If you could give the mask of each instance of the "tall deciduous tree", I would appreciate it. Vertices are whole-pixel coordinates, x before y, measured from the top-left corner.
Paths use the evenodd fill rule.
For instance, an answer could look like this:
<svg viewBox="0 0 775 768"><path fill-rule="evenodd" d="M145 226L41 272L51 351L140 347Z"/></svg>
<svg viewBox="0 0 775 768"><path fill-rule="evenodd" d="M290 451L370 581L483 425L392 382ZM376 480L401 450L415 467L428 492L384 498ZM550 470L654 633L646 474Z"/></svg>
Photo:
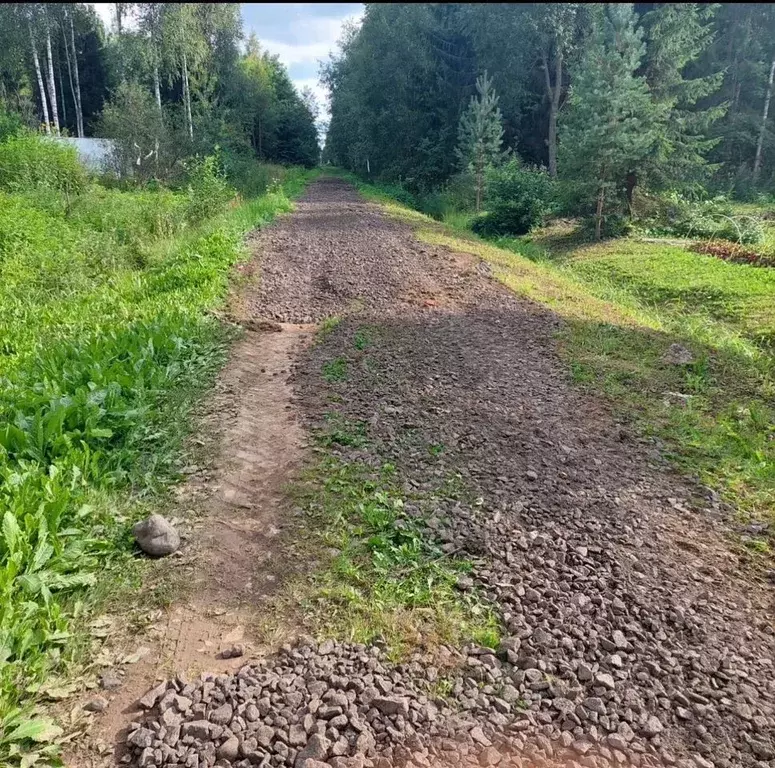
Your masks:
<svg viewBox="0 0 775 768"><path fill-rule="evenodd" d="M647 157L655 142L658 111L652 101L644 78L636 75L645 51L642 32L635 27L636 18L631 4L607 4L593 7L591 34L585 45L585 52L575 72L568 111L562 124L562 172L577 182L595 201L595 235L600 239L607 210L621 201L627 174Z"/></svg>
<svg viewBox="0 0 775 768"><path fill-rule="evenodd" d="M502 117L498 104L499 99L492 85L491 79L485 73L476 80L477 95L471 97L468 108L461 117L458 132L458 144L456 154L463 169L473 173L475 181L476 211L480 211L484 184L484 175L487 167L497 162L502 155L503 133Z"/></svg>

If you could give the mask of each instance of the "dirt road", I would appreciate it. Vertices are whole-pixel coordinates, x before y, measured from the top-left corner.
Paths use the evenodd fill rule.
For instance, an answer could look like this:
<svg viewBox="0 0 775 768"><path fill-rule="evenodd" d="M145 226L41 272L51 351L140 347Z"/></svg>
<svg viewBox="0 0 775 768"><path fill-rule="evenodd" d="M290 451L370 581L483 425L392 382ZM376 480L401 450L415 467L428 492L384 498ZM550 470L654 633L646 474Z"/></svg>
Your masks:
<svg viewBox="0 0 775 768"><path fill-rule="evenodd" d="M417 662L394 667L374 648L308 640L252 666L223 668L208 680L179 678L160 688L128 737L133 765L260 765L350 768L435 764L605 766L775 766L775 644L771 589L745 580L724 540L724 523L709 497L675 477L648 445L633 438L595 401L574 390L553 351L557 317L507 292L473 258L416 243L407 225L390 220L342 181L322 178L309 189L294 212L259 237L261 285L246 301L255 319L307 325L337 313L344 318L320 344L281 344L294 330L252 335L251 398L259 398L275 352L294 362L289 392L271 402L284 418L264 435L261 418L250 421L256 400L234 393L246 409L227 434L241 434L246 443L235 456L247 464L236 489L246 496L237 526L256 528L246 558L231 526L223 562L244 586L249 559L271 556L272 537L262 535L284 506L275 496L281 476L255 494L264 467L292 474L296 461L272 465L272 444L293 454L302 438L282 444L284 430L320 427L331 410L368 426L366 445L339 448L341 459L392 463L408 488L435 488L439 474L456 473L478 502L473 505L439 495L426 533L474 561L473 581L497 606L505 631L499 654L475 646L464 649L446 699L427 692L435 673ZM377 330L366 364L351 338L364 323ZM345 360L347 376L333 384L320 373L330 359ZM213 549L218 550L218 528L206 529ZM243 342L234 352L238 359L249 351ZM250 603L251 579L242 596Z"/></svg>

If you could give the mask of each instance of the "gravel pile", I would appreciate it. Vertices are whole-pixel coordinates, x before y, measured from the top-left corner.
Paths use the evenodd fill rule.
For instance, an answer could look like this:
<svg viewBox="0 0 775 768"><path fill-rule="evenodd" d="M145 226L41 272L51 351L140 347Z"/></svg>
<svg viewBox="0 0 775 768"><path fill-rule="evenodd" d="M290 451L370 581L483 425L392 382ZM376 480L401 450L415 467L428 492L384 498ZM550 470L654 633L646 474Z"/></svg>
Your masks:
<svg viewBox="0 0 775 768"><path fill-rule="evenodd" d="M234 675L206 675L192 682L179 677L150 690L139 702L148 712L142 721L131 723L127 740L130 751L122 760L140 766L185 766L192 768L217 765L317 768L326 761L335 768L386 767L411 761L425 767L430 759L457 762L491 747L495 724L506 725L510 721L512 689L496 683L507 699L492 697L499 710L491 722L455 716L445 701L422 693L438 676L438 669L414 662L399 667L386 663L378 647L301 640L294 648L287 646L274 658L247 664ZM497 680L491 672L500 662L486 649L471 649L470 678L456 677L456 683L481 699L477 712L488 714L491 708L486 694L480 693L477 682Z"/></svg>

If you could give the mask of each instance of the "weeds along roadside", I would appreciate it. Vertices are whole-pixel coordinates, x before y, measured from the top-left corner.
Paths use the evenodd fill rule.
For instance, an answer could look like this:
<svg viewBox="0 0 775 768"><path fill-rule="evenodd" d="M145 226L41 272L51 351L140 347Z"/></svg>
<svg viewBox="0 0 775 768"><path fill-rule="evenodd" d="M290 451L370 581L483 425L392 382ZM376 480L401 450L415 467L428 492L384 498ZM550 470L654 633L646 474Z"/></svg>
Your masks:
<svg viewBox="0 0 775 768"><path fill-rule="evenodd" d="M655 440L666 457L681 470L707 484L737 509L742 525L740 553L754 561L772 558L775 540L766 530L775 524L775 370L772 343L775 333L775 270L726 262L688 250L672 242L648 242L626 237L591 244L571 235L539 232L530 237L501 238L493 243L476 236L461 222L440 223L402 203L386 188L369 185L348 174L341 174L357 185L366 198L382 206L387 213L412 225L419 241L475 255L492 266L493 276L513 291L559 314L565 320L558 347L571 379L578 385L604 395L622 418L634 424L641 433ZM688 348L693 362L678 365L665 361L665 355L674 342Z"/></svg>
<svg viewBox="0 0 775 768"><path fill-rule="evenodd" d="M280 178L263 196L240 202L208 158L192 169L186 190L112 190L88 180L65 149L44 166L36 165L34 140L26 139L27 145L0 146L0 517L0 762L53 754L56 728L28 711L44 678L66 671L80 650L76 627L112 578L130 581L133 566L131 523L177 478L187 413L224 361L230 333L208 313L225 301L231 268L245 256L243 235L290 208L310 175L305 171L274 169Z"/></svg>

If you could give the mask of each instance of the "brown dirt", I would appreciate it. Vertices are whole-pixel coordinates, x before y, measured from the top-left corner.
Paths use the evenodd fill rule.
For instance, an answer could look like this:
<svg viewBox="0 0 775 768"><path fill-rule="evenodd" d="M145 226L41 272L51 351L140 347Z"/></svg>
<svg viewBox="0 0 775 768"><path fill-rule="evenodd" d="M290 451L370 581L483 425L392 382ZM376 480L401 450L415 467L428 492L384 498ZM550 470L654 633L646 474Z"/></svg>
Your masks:
<svg viewBox="0 0 775 768"><path fill-rule="evenodd" d="M457 472L479 503L474 506L439 497L432 530L444 543L474 559L476 584L500 606L508 632L521 638L521 674L534 663L554 682L524 685L530 727L525 734L503 742L505 749L542 760L560 757L551 746L563 734L592 739L587 721L577 734L551 702L601 696L608 711L592 730L603 746L627 724L640 747L614 753L611 760L730 767L774 766L775 698L772 588L745 579L725 542L726 522L704 491L673 474L650 445L626 432L598 401L573 389L556 354L553 336L561 321L546 310L516 297L491 280L473 257L417 243L407 226L388 219L341 181L324 179L311 186L294 212L260 235L261 285L244 302L252 320L308 324L338 313L347 317L321 345L305 346L309 331L290 325L281 333L251 333L235 347L225 375L225 403L233 404L213 482L221 488L209 503L196 551L201 553L191 603L173 608L152 661L138 664L102 719L97 732L108 741L127 723L129 703L155 679L175 669L219 671L235 665L214 660L225 635L244 628L282 573L275 533L283 523L283 487L298 465L304 438L298 419L318 428L331 410L368 424L369 458L394 462L407 487L430 490L439 476ZM321 377L322 364L337 357L348 360L347 379L332 383ZM353 336L364 323L378 326L377 339L365 352L354 349ZM580 676L580 664L613 676L615 690ZM645 721L653 714L661 720L665 733L645 736ZM609 765L605 759L578 758L580 764ZM676 702L686 702L687 718L676 716ZM622 633L627 645L613 647L613 633ZM346 448L340 449L343 460L362 458ZM444 445L441 456L429 454L429 445ZM293 367L292 390L284 375ZM214 617L213 607L231 612Z"/></svg>

